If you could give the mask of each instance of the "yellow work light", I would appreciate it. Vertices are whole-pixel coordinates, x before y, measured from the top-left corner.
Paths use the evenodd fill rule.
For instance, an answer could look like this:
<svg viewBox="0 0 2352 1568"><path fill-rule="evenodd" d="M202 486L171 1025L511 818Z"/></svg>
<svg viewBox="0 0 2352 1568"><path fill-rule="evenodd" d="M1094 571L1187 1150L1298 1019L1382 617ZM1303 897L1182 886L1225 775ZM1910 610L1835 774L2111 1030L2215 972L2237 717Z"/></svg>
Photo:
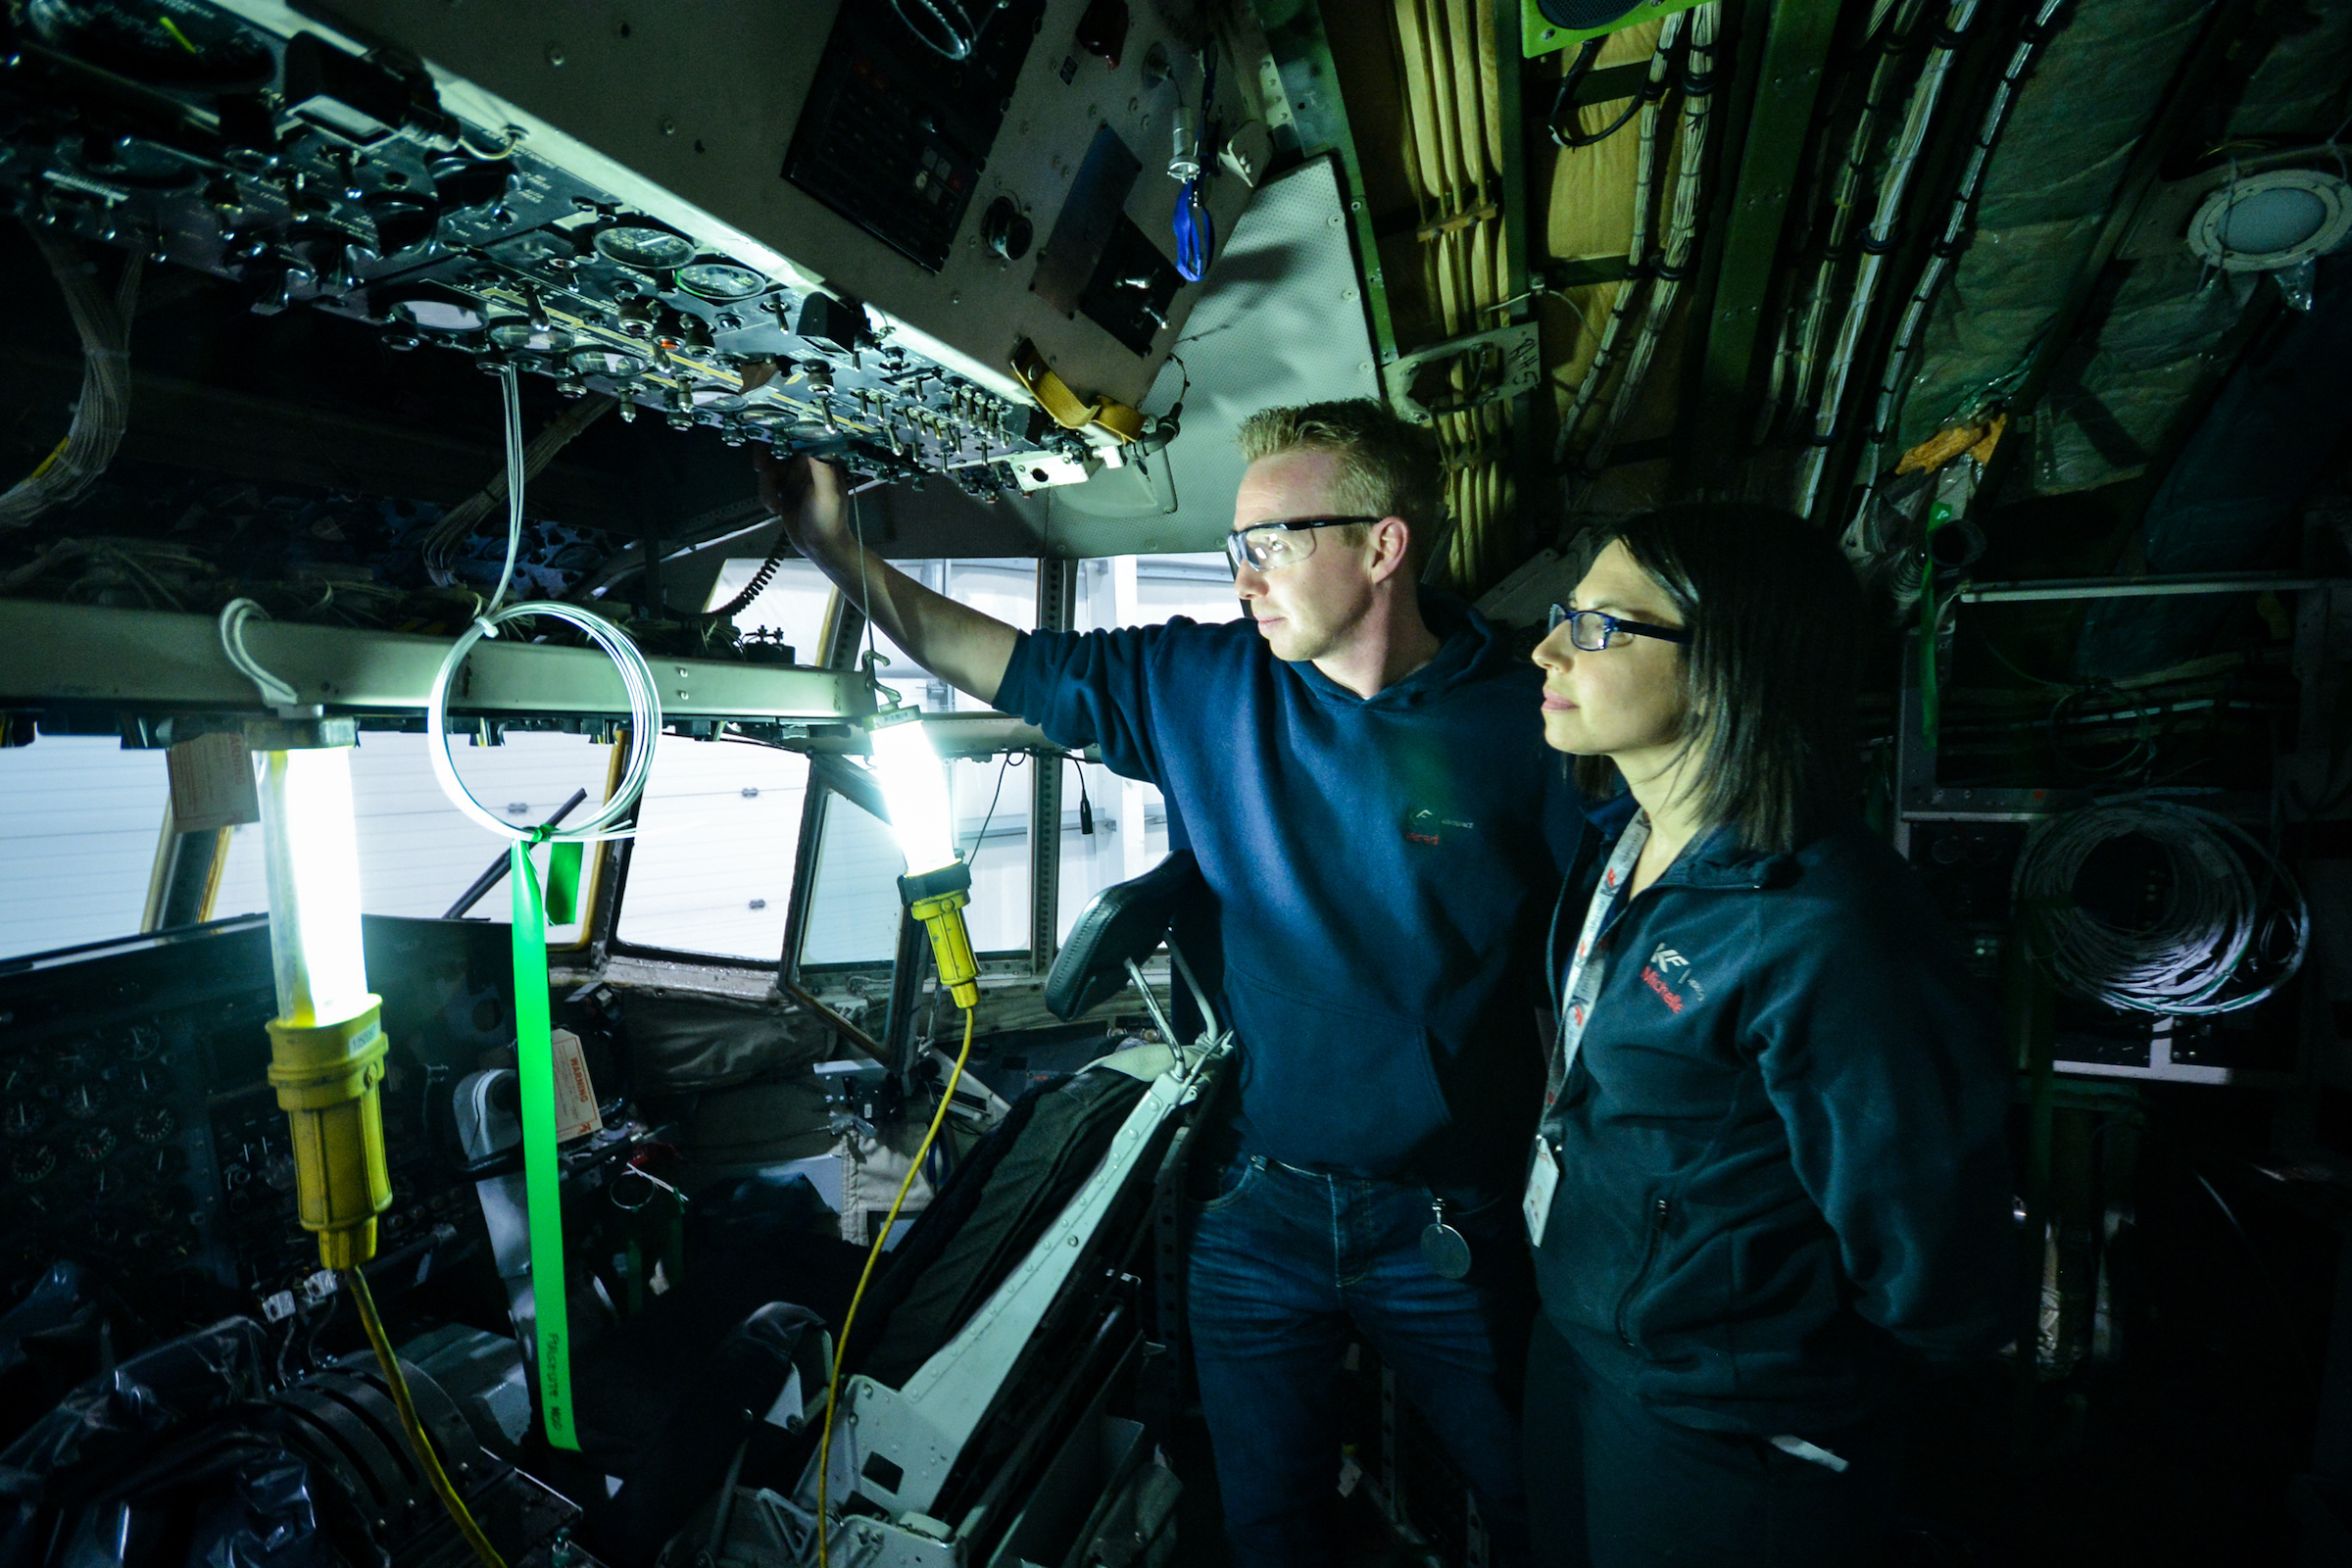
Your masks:
<svg viewBox="0 0 2352 1568"><path fill-rule="evenodd" d="M392 1200L378 1099L387 1051L378 998L368 991L361 933L357 841L349 763L357 726L347 718L258 725L248 736L263 753L260 797L277 1015L268 1026L273 1049L269 1076L291 1126L301 1224L317 1235L323 1266L350 1270L374 1255L376 1216Z"/></svg>
<svg viewBox="0 0 2352 1568"><path fill-rule="evenodd" d="M955 847L952 811L945 770L916 709L893 707L868 719L874 771L890 812L892 828L907 866L898 885L910 914L924 924L930 936L940 982L963 1009L976 1007L978 972L962 909L969 902L970 868Z"/></svg>

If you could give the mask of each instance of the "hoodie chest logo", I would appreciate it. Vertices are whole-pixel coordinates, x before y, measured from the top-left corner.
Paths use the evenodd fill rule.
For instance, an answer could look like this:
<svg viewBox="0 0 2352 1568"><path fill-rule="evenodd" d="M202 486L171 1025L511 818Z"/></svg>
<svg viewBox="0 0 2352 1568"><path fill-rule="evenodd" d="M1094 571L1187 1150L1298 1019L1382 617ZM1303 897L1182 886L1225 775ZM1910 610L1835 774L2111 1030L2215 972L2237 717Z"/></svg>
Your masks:
<svg viewBox="0 0 2352 1568"><path fill-rule="evenodd" d="M1670 946L1662 944L1655 949L1642 968L1642 978L1645 986L1663 1003L1670 1012L1679 1014L1686 1004L1686 994L1702 1002L1706 995L1705 989L1690 971L1689 961Z"/></svg>
<svg viewBox="0 0 2352 1568"><path fill-rule="evenodd" d="M1402 828L1403 836L1408 842L1433 847L1441 846L1448 833L1459 835L1475 831L1476 825L1474 821L1446 814L1435 808L1408 808Z"/></svg>

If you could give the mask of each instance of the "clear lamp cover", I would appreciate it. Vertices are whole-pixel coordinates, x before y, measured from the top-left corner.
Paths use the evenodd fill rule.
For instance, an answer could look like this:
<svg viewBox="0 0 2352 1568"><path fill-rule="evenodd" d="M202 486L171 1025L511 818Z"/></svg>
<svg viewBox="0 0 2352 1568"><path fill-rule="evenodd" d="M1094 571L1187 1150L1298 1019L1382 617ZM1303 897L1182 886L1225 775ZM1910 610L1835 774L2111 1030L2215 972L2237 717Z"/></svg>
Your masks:
<svg viewBox="0 0 2352 1568"><path fill-rule="evenodd" d="M878 725L871 732L872 765L890 810L893 831L906 863L907 875L918 875L945 867L956 858L946 772L921 720L915 718Z"/></svg>
<svg viewBox="0 0 2352 1568"><path fill-rule="evenodd" d="M278 1014L287 1023L307 1027L340 1022L360 1013L369 1004L362 942L357 842L348 748L322 748L265 753L261 794L270 923Z"/></svg>

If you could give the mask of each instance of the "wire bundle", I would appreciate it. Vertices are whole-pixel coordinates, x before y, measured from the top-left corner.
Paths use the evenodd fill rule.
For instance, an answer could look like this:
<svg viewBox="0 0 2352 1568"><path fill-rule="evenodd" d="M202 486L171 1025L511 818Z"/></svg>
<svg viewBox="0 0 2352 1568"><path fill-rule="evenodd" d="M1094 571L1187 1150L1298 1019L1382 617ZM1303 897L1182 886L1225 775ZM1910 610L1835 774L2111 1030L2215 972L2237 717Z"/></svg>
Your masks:
<svg viewBox="0 0 2352 1568"><path fill-rule="evenodd" d="M1898 225L1909 181L1923 148L1950 67L1977 11L1976 0L1953 0L1906 105L1903 122L1881 180L1875 210L1861 245L1863 253L1846 294L1844 315L1833 346L1800 480L1798 513L1809 515L1823 478L1832 438L1838 433L1847 383L1888 257L1898 240ZM1840 186L1840 200L1851 201L1851 187ZM1879 107L1874 101L1868 121L1875 121ZM1913 16L1906 10L1903 26Z"/></svg>
<svg viewBox="0 0 2352 1568"><path fill-rule="evenodd" d="M538 476L561 451L597 419L616 405L616 399L603 394L586 395L533 438L526 448L522 443L519 393L512 365L499 368L505 409L506 462L502 472L480 491L451 509L427 535L423 545L424 564L433 581L443 587L456 583L459 554L476 526L502 499L507 503L510 545L508 574L510 578L522 521L521 494L527 481ZM503 579L497 598L503 597L508 580Z"/></svg>
<svg viewBox="0 0 2352 1568"><path fill-rule="evenodd" d="M1526 215L1503 211L1504 169L1518 127L1505 131L1500 87L1504 63L1517 70L1515 45L1506 50L1496 36L1496 8L1483 0L1393 0L1393 35L1403 74L1402 154L1421 221L1415 233L1424 292L1436 336L1446 341L1477 333L1525 297L1523 281L1514 277L1505 224L1520 224ZM1474 597L1517 564L1510 525L1517 499L1509 461L1514 400L1490 396L1502 362L1495 355L1454 355L1443 372L1441 394L1452 406L1436 413L1434 427L1445 471L1450 530L1441 534L1433 564L1449 585Z"/></svg>
<svg viewBox="0 0 2352 1568"><path fill-rule="evenodd" d="M1646 297L1646 313L1598 429L1577 458L1577 488L1571 511L1597 482L1628 415L1632 413L1684 281L1690 276L1700 222L1699 202L1716 78L1720 6L1712 2L1690 10L1683 76L1680 139L1675 148L1676 172L1665 235L1655 252L1643 255L1641 271L1626 284L1586 382L1556 437L1554 460L1564 464L1606 366L1607 354L1631 299ZM1650 169L1657 156L1655 120L1645 112L1642 131L1640 183L1633 246L1640 250L1647 245ZM1659 54L1671 46L1675 34L1661 27Z"/></svg>
<svg viewBox="0 0 2352 1568"><path fill-rule="evenodd" d="M36 226L30 230L63 293L83 353L84 367L80 394L66 438L32 473L0 495L0 528L24 527L39 514L81 494L108 467L125 432L129 408L128 338L143 263L135 251L126 262L111 301L84 270L80 254L68 240Z"/></svg>
<svg viewBox="0 0 2352 1568"><path fill-rule="evenodd" d="M1926 329L1929 311L1970 240L1970 222L1979 189L2020 89L2038 51L2055 30L2058 14L2071 0L2038 0L2031 19L2019 22L2015 43L1982 119L1942 228L1905 304L1881 371L1868 436L1868 454L1876 454L1893 431L1907 386L1913 356ZM1862 467L1863 488L1843 540L1849 556L1860 551L1876 490L1875 458L1867 454Z"/></svg>
<svg viewBox="0 0 2352 1568"><path fill-rule="evenodd" d="M2282 864L2251 835L2214 812L2165 800L2142 798L2097 804L2045 821L2028 837L2012 884L2029 951L2066 990L2121 1010L2174 1016L2207 1016L2242 1010L2266 1000L2298 971L2308 946L2309 918L2303 896ZM2084 866L2096 850L2130 836L2156 844L2169 876L2155 919L2139 930L2121 927L2082 906L2076 891ZM2265 961L2281 920L2292 926L2292 951L2267 979L2247 990L2246 968Z"/></svg>

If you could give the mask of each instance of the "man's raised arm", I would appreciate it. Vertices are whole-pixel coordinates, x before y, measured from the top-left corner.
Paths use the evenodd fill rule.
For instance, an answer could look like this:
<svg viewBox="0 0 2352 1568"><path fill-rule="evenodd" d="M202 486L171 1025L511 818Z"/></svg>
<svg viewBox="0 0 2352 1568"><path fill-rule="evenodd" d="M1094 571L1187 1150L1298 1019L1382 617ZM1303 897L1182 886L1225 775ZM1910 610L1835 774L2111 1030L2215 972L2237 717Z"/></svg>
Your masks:
<svg viewBox="0 0 2352 1568"><path fill-rule="evenodd" d="M822 570L852 605L864 607L877 630L891 639L923 668L985 703L993 703L1020 635L1013 627L927 588L859 545L849 524L839 470L806 456L782 462L763 451L755 456L761 501L784 521L785 532L804 557Z"/></svg>

